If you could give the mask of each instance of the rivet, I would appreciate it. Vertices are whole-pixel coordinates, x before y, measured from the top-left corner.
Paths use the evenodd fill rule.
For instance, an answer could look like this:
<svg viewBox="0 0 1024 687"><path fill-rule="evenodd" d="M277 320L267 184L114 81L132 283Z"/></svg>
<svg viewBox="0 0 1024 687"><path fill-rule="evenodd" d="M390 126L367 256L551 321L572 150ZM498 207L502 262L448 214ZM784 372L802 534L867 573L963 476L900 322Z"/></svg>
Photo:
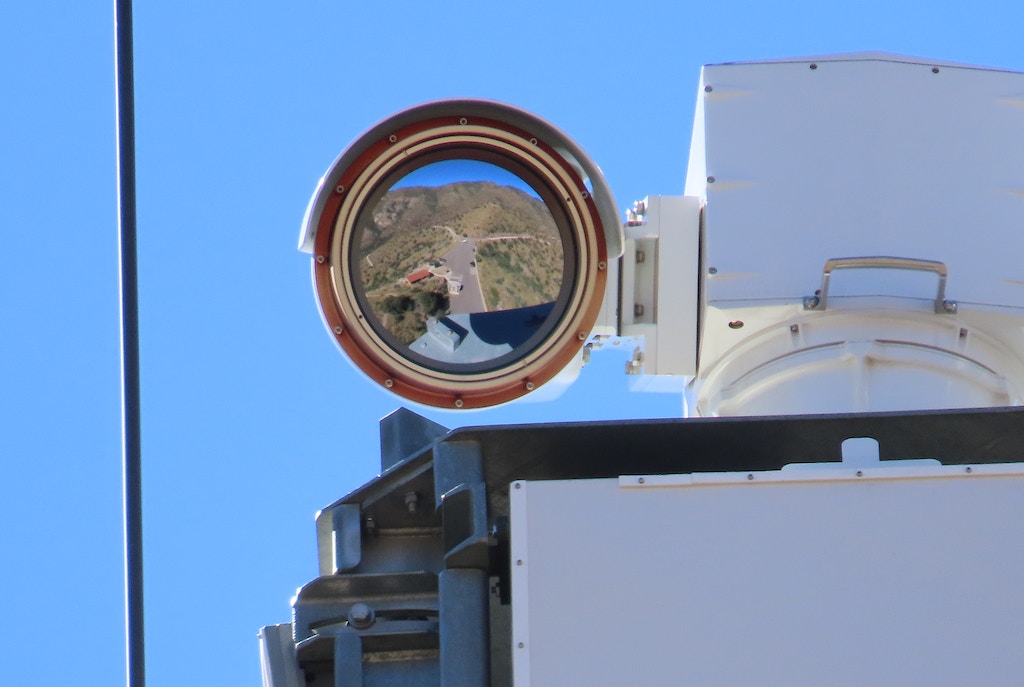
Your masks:
<svg viewBox="0 0 1024 687"><path fill-rule="evenodd" d="M639 478L638 479L638 484L644 484L645 482L645 478L641 477Z"/></svg>
<svg viewBox="0 0 1024 687"><path fill-rule="evenodd" d="M464 403L462 399L456 399L454 402L455 407L459 408L463 407Z"/></svg>
<svg viewBox="0 0 1024 687"><path fill-rule="evenodd" d="M342 326L338 325L340 326L335 326L333 329L334 333L338 334L342 334L343 330Z"/></svg>
<svg viewBox="0 0 1024 687"><path fill-rule="evenodd" d="M932 67L931 72L932 70L932 73L938 74L940 71L939 67Z"/></svg>
<svg viewBox="0 0 1024 687"><path fill-rule="evenodd" d="M971 473L972 471L972 467L969 466L965 468L965 472L967 473Z"/></svg>
<svg viewBox="0 0 1024 687"><path fill-rule="evenodd" d="M522 485L519 481L514 484L514 488L517 489L521 489Z"/></svg>
<svg viewBox="0 0 1024 687"><path fill-rule="evenodd" d="M338 185L335 190L337 194L343 194L345 191L345 187L342 185Z"/></svg>
<svg viewBox="0 0 1024 687"><path fill-rule="evenodd" d="M747 478L748 481L750 481L754 480L754 476L752 473L748 473Z"/></svg>
<svg viewBox="0 0 1024 687"><path fill-rule="evenodd" d="M816 70L818 67L819 66L815 63L811 63L808 67L812 70Z"/></svg>
<svg viewBox="0 0 1024 687"><path fill-rule="evenodd" d="M588 335L584 332L579 332L578 335L578 339L582 341L586 339Z"/></svg>
<svg viewBox="0 0 1024 687"><path fill-rule="evenodd" d="M605 270L607 267L607 263L604 261L600 261L598 264L598 269L601 270Z"/></svg>
<svg viewBox="0 0 1024 687"><path fill-rule="evenodd" d="M799 332L799 325L797 324L793 324L791 325L790 326L790 331L795 334Z"/></svg>
<svg viewBox="0 0 1024 687"><path fill-rule="evenodd" d="M529 391L530 391L534 390L535 386L535 384L531 381L527 381L525 384L525 388Z"/></svg>
<svg viewBox="0 0 1024 687"><path fill-rule="evenodd" d="M319 256L316 256L316 262L321 264L325 262L325 256L321 255L317 255Z"/></svg>
<svg viewBox="0 0 1024 687"><path fill-rule="evenodd" d="M740 320L736 320L728 322L728 327L735 330L740 329L744 326L744 322Z"/></svg>
<svg viewBox="0 0 1024 687"><path fill-rule="evenodd" d="M525 645L523 642L519 642L517 645L519 649L520 648L521 649L525 647Z"/></svg>
<svg viewBox="0 0 1024 687"><path fill-rule="evenodd" d="M860 477L863 476L863 471L859 470L857 471L856 472L856 476Z"/></svg>
<svg viewBox="0 0 1024 687"><path fill-rule="evenodd" d="M393 134L389 136L389 142L393 143L397 141L398 140L396 135Z"/></svg>
<svg viewBox="0 0 1024 687"><path fill-rule="evenodd" d="M538 144L538 140L535 138L531 138L530 140L530 144L535 146Z"/></svg>
<svg viewBox="0 0 1024 687"><path fill-rule="evenodd" d="M713 91L713 87L710 85L706 85L704 88L705 92L711 92Z"/></svg>
<svg viewBox="0 0 1024 687"><path fill-rule="evenodd" d="M522 566L523 565L523 561L520 559L516 561L516 565L518 566Z"/></svg>
<svg viewBox="0 0 1024 687"><path fill-rule="evenodd" d="M710 183L715 183L715 177L713 176L708 176L707 179L707 183L712 184Z"/></svg>
<svg viewBox="0 0 1024 687"><path fill-rule="evenodd" d="M589 198L589 196L588 192L584 190L584 191L581 192L582 196L583 199L585 200Z"/></svg>
<svg viewBox="0 0 1024 687"><path fill-rule="evenodd" d="M387 388L392 388L394 384L393 380L389 378L390 379L385 379L384 384Z"/></svg>
<svg viewBox="0 0 1024 687"><path fill-rule="evenodd" d="M713 266L708 268L708 274L710 275L714 275L718 273L717 267L713 267Z"/></svg>
<svg viewBox="0 0 1024 687"><path fill-rule="evenodd" d="M459 120L460 125L466 125L468 122L468 120L464 117Z"/></svg>

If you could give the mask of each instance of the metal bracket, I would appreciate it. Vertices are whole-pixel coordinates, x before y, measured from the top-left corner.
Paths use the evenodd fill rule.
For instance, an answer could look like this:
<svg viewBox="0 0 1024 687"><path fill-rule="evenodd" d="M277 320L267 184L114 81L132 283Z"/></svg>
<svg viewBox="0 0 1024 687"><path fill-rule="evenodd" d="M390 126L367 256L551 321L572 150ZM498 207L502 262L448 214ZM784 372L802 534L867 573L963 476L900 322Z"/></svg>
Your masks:
<svg viewBox="0 0 1024 687"><path fill-rule="evenodd" d="M956 301L945 300L945 289L948 269L944 263L936 261L917 259L881 256L874 257L854 257L829 259L825 264L821 286L815 295L804 298L804 310L824 311L827 307L827 300L831 274L834 269L893 269L930 272L936 274L939 280L934 306L935 312L939 314L955 314L958 310Z"/></svg>
<svg viewBox="0 0 1024 687"><path fill-rule="evenodd" d="M489 535L487 516L487 504L482 457L478 443L466 441L445 441L438 444L434 449L435 504L442 511L444 558L446 568L472 568L487 569L489 565Z"/></svg>

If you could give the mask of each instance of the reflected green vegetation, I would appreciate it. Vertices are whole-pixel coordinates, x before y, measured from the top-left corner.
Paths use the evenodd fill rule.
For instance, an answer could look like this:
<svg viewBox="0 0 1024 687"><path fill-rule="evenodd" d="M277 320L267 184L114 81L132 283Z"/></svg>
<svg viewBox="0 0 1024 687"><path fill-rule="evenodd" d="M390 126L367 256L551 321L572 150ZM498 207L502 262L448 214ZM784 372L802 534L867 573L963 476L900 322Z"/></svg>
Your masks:
<svg viewBox="0 0 1024 687"><path fill-rule="evenodd" d="M523 191L524 181L514 185L506 185L487 180L455 180L436 186L409 186L404 178L394 185L362 220L356 255L363 289L373 314L390 334L408 346L426 333L428 319L526 307L555 301L563 279L563 251L558 229L549 208L534 193ZM412 173L409 177L444 177L445 163L435 163ZM495 177L507 178L511 173L493 165L474 163L473 169L492 168ZM462 166L451 168L465 172Z"/></svg>
<svg viewBox="0 0 1024 687"><path fill-rule="evenodd" d="M547 239L530 237L519 237L478 243L478 260L481 284L488 296L487 303L488 310L501 310L531 306L556 300L561 285L562 255L560 240L553 242Z"/></svg>
<svg viewBox="0 0 1024 687"><path fill-rule="evenodd" d="M408 345L425 333L425 321L431 317L441 317L448 311L449 305L446 282L442 279L430 278L404 288L382 288L367 296L371 308L386 329L402 343Z"/></svg>

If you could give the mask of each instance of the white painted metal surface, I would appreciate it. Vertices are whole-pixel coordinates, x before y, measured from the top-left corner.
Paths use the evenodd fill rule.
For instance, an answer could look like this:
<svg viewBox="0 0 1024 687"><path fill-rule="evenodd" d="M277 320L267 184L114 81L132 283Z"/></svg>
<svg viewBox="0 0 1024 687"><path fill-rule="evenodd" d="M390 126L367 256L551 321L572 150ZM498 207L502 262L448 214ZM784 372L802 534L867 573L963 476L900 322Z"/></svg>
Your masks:
<svg viewBox="0 0 1024 687"><path fill-rule="evenodd" d="M971 466L845 467L839 465L772 472L623 477L619 479L513 483L511 488L514 682L517 687L584 685L1015 685L1024 673L1024 598L1019 585L1024 576L1024 465Z"/></svg>
<svg viewBox="0 0 1024 687"><path fill-rule="evenodd" d="M873 53L706 66L702 75L685 193L705 199L702 333L698 376L691 388L687 406L704 415L745 415L1018 405L1024 392L1024 262L1024 99L1024 74ZM827 304L814 308L815 290L828 289ZM902 269L877 269L883 256L905 259L886 263ZM829 271L825 267L840 257L846 269ZM923 264L939 265L940 270L920 270Z"/></svg>
<svg viewBox="0 0 1024 687"><path fill-rule="evenodd" d="M646 208L646 223L626 228L626 248L623 256L621 283L621 332L623 336L634 337L641 346L643 371L648 375L694 375L697 371L700 243L700 199L693 197L652 196L643 201Z"/></svg>
<svg viewBox="0 0 1024 687"><path fill-rule="evenodd" d="M830 258L863 255L890 255L938 259L950 267L950 290L961 303L1024 305L1024 276L1018 256L1024 253L1024 234L1020 230L1024 206L1024 74L967 67L942 66L892 55L848 55L807 60L711 65L704 68L699 98L704 110L705 139L690 154L704 159L705 179L687 179L687 195L707 195L708 261L718 272L708 283L709 301L804 297L820 283L822 267Z"/></svg>

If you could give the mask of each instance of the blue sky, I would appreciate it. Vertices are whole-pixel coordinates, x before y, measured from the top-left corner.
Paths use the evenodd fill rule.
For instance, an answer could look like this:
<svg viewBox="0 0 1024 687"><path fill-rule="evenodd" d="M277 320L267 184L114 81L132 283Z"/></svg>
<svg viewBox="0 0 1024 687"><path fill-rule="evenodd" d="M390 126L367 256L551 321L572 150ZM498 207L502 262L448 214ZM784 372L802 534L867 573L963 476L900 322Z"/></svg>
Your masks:
<svg viewBox="0 0 1024 687"><path fill-rule="evenodd" d="M398 180L392 188L423 186L442 186L451 183L469 181L486 181L519 189L536 198L540 197L533 188L518 176L494 164L472 160L447 160L433 163L417 169Z"/></svg>
<svg viewBox="0 0 1024 687"><path fill-rule="evenodd" d="M377 474L379 419L401 403L367 382L341 357L321 325L310 287L309 258L295 250L302 213L318 179L346 144L375 122L404 107L445 96L493 98L535 112L571 135L601 165L621 208L646 195L681 193L700 65L708 63L873 49L1024 71L1023 6L1016 2L717 2L701 3L467 2L137 3L135 21L148 682L153 687L259 684L256 629L289 619L289 596L316 573L313 513ZM0 569L4 683L111 685L123 681L123 633L118 303L112 3L5 3L0 12L0 310L3 314L0 365L0 511L4 565ZM463 414L425 413L445 426L676 415L678 398L627 394L622 355L606 352L559 400Z"/></svg>

